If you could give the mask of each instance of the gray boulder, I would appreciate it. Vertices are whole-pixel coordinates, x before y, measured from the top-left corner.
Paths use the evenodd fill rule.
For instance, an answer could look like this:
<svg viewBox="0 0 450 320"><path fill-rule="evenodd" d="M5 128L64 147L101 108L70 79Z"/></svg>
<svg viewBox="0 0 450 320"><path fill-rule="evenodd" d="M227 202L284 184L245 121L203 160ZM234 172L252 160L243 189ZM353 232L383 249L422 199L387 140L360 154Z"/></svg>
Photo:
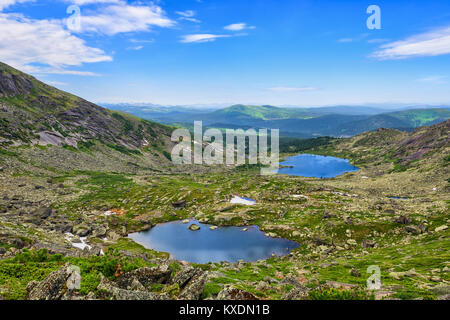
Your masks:
<svg viewBox="0 0 450 320"><path fill-rule="evenodd" d="M256 296L249 292L240 289L234 288L232 286L228 286L219 292L217 299L218 300L259 300Z"/></svg>
<svg viewBox="0 0 450 320"><path fill-rule="evenodd" d="M102 275L101 280L96 290L100 290L105 297L114 300L168 300L171 298L167 295L163 294L157 294L145 291L137 290L129 290L120 288L116 286L116 284L110 281Z"/></svg>
<svg viewBox="0 0 450 320"><path fill-rule="evenodd" d="M208 278L207 273L202 272L202 273L198 275L191 278L184 287L180 293L179 298L181 300L199 300L206 284L208 280Z"/></svg>
<svg viewBox="0 0 450 320"><path fill-rule="evenodd" d="M298 284L288 292L284 293L282 297L281 296L281 300L301 300L305 299L308 295L309 289L306 287L302 285Z"/></svg>
<svg viewBox="0 0 450 320"><path fill-rule="evenodd" d="M68 263L56 271L53 272L42 281L41 282L33 281L30 282L27 287L28 292L27 299L30 300L60 300L66 291L70 290L67 286L68 281L72 276L74 272L70 267Z"/></svg>
<svg viewBox="0 0 450 320"><path fill-rule="evenodd" d="M169 282L172 272L170 268L166 265L161 265L161 266L149 268L150 267L143 267L126 273L120 276L116 281L118 287L122 288L126 288L130 287L135 279L145 287L149 286L156 283L160 284Z"/></svg>

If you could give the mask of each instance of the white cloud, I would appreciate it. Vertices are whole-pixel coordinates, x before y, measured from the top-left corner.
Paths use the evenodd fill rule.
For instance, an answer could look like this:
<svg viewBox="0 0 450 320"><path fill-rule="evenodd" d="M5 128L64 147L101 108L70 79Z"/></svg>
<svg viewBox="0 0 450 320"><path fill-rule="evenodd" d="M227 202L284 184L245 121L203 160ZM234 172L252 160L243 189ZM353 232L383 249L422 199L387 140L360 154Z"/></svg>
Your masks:
<svg viewBox="0 0 450 320"><path fill-rule="evenodd" d="M191 10L187 10L185 11L176 11L175 13L181 17L177 18L180 20L184 20L196 23L201 23L201 21L193 17L196 15L195 11Z"/></svg>
<svg viewBox="0 0 450 320"><path fill-rule="evenodd" d="M175 26L175 22L166 17L165 13L160 6L152 5L129 5L124 2L118 2L120 3L102 7L92 15L81 14L81 32L92 32L110 35L114 35L119 33L143 31L150 31L150 26L167 27Z"/></svg>
<svg viewBox="0 0 450 320"><path fill-rule="evenodd" d="M176 11L175 13L181 16L189 18L190 17L196 16L195 15L195 11L191 10L188 10L184 11Z"/></svg>
<svg viewBox="0 0 450 320"><path fill-rule="evenodd" d="M373 38L375 39L370 39L366 41L369 43L381 43L390 41L390 39L384 38Z"/></svg>
<svg viewBox="0 0 450 320"><path fill-rule="evenodd" d="M352 42L355 40L352 38L341 38L343 39L339 39L338 42L343 43L347 43Z"/></svg>
<svg viewBox="0 0 450 320"><path fill-rule="evenodd" d="M39 73L73 74L76 75L95 75L94 73L82 71L67 70L67 67L74 66L79 66L85 63L91 63L108 61L112 61L111 57L105 54L103 50L87 46L85 41L71 34L64 27L63 23L58 20L36 20L28 19L16 14L0 14L0 61L7 63L26 72Z"/></svg>
<svg viewBox="0 0 450 320"><path fill-rule="evenodd" d="M438 84L443 84L448 82L444 80L448 77L444 76L440 76L436 75L437 76L429 76L419 79L418 80L418 81L427 83Z"/></svg>
<svg viewBox="0 0 450 320"><path fill-rule="evenodd" d="M129 41L133 43L152 43L156 40L152 39L130 39Z"/></svg>
<svg viewBox="0 0 450 320"><path fill-rule="evenodd" d="M195 18L180 17L179 20L184 20L196 23L201 23L201 21Z"/></svg>
<svg viewBox="0 0 450 320"><path fill-rule="evenodd" d="M231 24L224 27L225 30L234 31L241 31L247 29L255 29L255 27L253 26L249 26L245 23L234 23L236 24Z"/></svg>
<svg viewBox="0 0 450 320"><path fill-rule="evenodd" d="M352 38L348 37L349 38L344 38L338 39L338 42L343 43L345 43L358 42L368 37L369 35L368 33L364 33Z"/></svg>
<svg viewBox="0 0 450 320"><path fill-rule="evenodd" d="M140 50L144 48L144 46L136 46L127 48L129 50L139 51Z"/></svg>
<svg viewBox="0 0 450 320"><path fill-rule="evenodd" d="M50 85L55 86L64 86L68 85L67 83L58 81L42 80L40 80Z"/></svg>
<svg viewBox="0 0 450 320"><path fill-rule="evenodd" d="M183 36L181 41L179 42L186 43L191 43L198 42L196 43L203 42L210 42L214 41L219 38L223 38L232 37L229 35L224 35L206 34L190 34L192 35L187 35Z"/></svg>
<svg viewBox="0 0 450 320"><path fill-rule="evenodd" d="M80 5L96 4L115 3L123 3L123 1L121 0L66 0L64 1L69 2L73 4Z"/></svg>
<svg viewBox="0 0 450 320"><path fill-rule="evenodd" d="M0 11L4 9L17 3L22 3L35 1L33 0L0 0Z"/></svg>
<svg viewBox="0 0 450 320"><path fill-rule="evenodd" d="M292 92L306 92L315 91L318 89L314 87L273 87L271 88L266 89L273 92L283 93Z"/></svg>
<svg viewBox="0 0 450 320"><path fill-rule="evenodd" d="M412 36L404 40L394 42L381 46L379 50L370 55L376 59L383 60L404 59L409 58L441 55L450 54L450 27L445 27L428 32Z"/></svg>

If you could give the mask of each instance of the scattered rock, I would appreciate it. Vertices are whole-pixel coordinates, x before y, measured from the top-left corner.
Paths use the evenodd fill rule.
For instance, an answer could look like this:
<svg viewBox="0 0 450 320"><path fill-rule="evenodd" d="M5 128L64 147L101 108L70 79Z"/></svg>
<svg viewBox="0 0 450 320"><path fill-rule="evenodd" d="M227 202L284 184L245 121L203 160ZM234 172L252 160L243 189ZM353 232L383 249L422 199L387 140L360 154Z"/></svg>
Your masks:
<svg viewBox="0 0 450 320"><path fill-rule="evenodd" d="M171 298L165 294L161 295L145 291L132 290L128 290L117 287L115 284L107 279L101 274L101 280L97 288L99 290L108 298L114 300L168 300Z"/></svg>
<svg viewBox="0 0 450 320"><path fill-rule="evenodd" d="M397 217L394 221L396 223L407 225L411 223L412 221L409 217L403 216L399 216L401 217Z"/></svg>
<svg viewBox="0 0 450 320"><path fill-rule="evenodd" d="M200 226L197 225L197 224L193 224L189 226L188 229L192 231L196 231L200 230Z"/></svg>
<svg viewBox="0 0 450 320"><path fill-rule="evenodd" d="M301 300L305 299L308 295L309 289L306 287L302 285L298 285L296 286L288 292L283 294L282 298L280 299L285 300Z"/></svg>
<svg viewBox="0 0 450 320"><path fill-rule="evenodd" d="M181 209L186 207L187 203L185 200L180 200L182 201L179 201L172 203L172 205L174 208Z"/></svg>
<svg viewBox="0 0 450 320"><path fill-rule="evenodd" d="M83 223L84 224L80 224L73 227L73 233L78 236L81 237L85 237L90 234L91 230L90 227Z"/></svg>
<svg viewBox="0 0 450 320"><path fill-rule="evenodd" d="M33 216L40 219L47 219L50 215L51 217L52 212L52 208L48 207L43 207L36 210L32 213Z"/></svg>
<svg viewBox="0 0 450 320"><path fill-rule="evenodd" d="M180 288L184 288L187 283L194 277L196 277L200 276L203 272L201 269L197 269L189 265L187 265L182 268L173 278L171 282L174 284L177 284Z"/></svg>
<svg viewBox="0 0 450 320"><path fill-rule="evenodd" d="M421 230L416 226L406 226L405 229L406 232L414 234L420 234L421 232Z"/></svg>
<svg viewBox="0 0 450 320"><path fill-rule="evenodd" d="M135 278L134 278L131 284L127 289L129 290L136 291L146 291L146 288Z"/></svg>
<svg viewBox="0 0 450 320"><path fill-rule="evenodd" d="M336 217L336 215L331 213L328 211L324 211L322 218L323 219L328 219Z"/></svg>
<svg viewBox="0 0 450 320"><path fill-rule="evenodd" d="M438 232L443 231L449 228L448 227L447 225L442 225L442 226L435 228L435 232Z"/></svg>
<svg viewBox="0 0 450 320"><path fill-rule="evenodd" d="M74 271L68 263L56 271L52 273L42 281L39 283L34 282L30 282L27 287L29 291L27 298L29 300L60 300L69 288L67 286L68 281Z"/></svg>
<svg viewBox="0 0 450 320"><path fill-rule="evenodd" d="M350 270L350 274L355 277L361 277L361 273L360 270L353 268Z"/></svg>
<svg viewBox="0 0 450 320"><path fill-rule="evenodd" d="M150 267L142 267L126 273L120 276L116 281L117 285L121 288L126 288L131 287L133 282L135 279L145 287L149 286L156 283L160 284L168 282L170 278L172 270L166 265L161 265L161 266L149 268Z"/></svg>
<svg viewBox="0 0 450 320"><path fill-rule="evenodd" d="M234 288L230 286L226 286L225 288L220 291L217 297L217 300L242 300L246 301L251 300L259 300L256 296L249 292L239 289Z"/></svg>
<svg viewBox="0 0 450 320"><path fill-rule="evenodd" d="M99 227L95 229L92 232L92 236L95 237L100 238L104 238L106 236L107 230L105 227Z"/></svg>
<svg viewBox="0 0 450 320"><path fill-rule="evenodd" d="M255 288L256 290L261 291L267 291L271 289L270 285L267 282L263 281L259 281Z"/></svg>
<svg viewBox="0 0 450 320"><path fill-rule="evenodd" d="M431 276L430 279L430 281L436 282L440 282L441 280L441 278L437 276Z"/></svg>
<svg viewBox="0 0 450 320"><path fill-rule="evenodd" d="M112 231L108 231L110 232L107 232L107 238L111 240L112 241L118 241L116 240L120 239L120 234L119 236L116 232Z"/></svg>
<svg viewBox="0 0 450 320"><path fill-rule="evenodd" d="M362 247L365 248L374 248L377 244L376 242L372 240L364 239L362 242Z"/></svg>

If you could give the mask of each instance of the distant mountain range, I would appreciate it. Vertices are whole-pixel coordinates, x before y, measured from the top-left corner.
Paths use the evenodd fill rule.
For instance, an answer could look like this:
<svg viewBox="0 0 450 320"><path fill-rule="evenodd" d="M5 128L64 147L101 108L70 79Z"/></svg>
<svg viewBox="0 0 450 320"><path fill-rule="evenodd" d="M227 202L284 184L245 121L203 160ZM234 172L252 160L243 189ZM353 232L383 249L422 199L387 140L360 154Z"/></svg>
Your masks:
<svg viewBox="0 0 450 320"><path fill-rule="evenodd" d="M186 106L169 107L150 105L144 106L140 105L124 104L114 105L104 104L105 108L126 112L142 118L168 124L176 124L188 127L192 126L194 121L203 121L204 126L220 128L241 128L245 129L252 128L263 128L280 129L281 135L286 136L306 138L321 136L347 137L382 128L390 128L410 131L418 127L436 124L450 118L450 110L449 106L435 107L422 107L416 106L400 107L396 110L369 106L343 106L308 108L293 108L268 106L235 105L218 110L184 107Z"/></svg>

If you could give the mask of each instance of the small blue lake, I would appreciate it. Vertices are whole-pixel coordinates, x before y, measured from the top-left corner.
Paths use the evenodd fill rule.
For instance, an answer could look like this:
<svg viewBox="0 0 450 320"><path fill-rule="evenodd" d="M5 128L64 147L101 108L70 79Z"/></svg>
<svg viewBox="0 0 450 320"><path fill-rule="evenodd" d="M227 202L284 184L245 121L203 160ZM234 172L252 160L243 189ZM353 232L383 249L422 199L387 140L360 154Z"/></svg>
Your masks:
<svg viewBox="0 0 450 320"><path fill-rule="evenodd" d="M289 166L291 167L280 168L278 171L279 174L284 174L296 176L324 178L333 178L348 172L358 171L358 168L350 164L348 159L341 159L336 157L307 154L301 154L295 156L289 157L279 164L283 166Z"/></svg>
<svg viewBox="0 0 450 320"><path fill-rule="evenodd" d="M236 262L241 259L245 261L253 261L270 258L273 254L279 256L287 255L291 250L300 246L296 242L285 239L267 237L257 226L243 227L220 227L214 230L209 229L212 225L199 223L198 221L193 220L186 224L180 221L159 224L147 231L131 234L128 237L147 248L170 253L173 258L180 260L196 263L221 262L221 261ZM200 230L192 231L187 228L194 223L200 226Z"/></svg>

